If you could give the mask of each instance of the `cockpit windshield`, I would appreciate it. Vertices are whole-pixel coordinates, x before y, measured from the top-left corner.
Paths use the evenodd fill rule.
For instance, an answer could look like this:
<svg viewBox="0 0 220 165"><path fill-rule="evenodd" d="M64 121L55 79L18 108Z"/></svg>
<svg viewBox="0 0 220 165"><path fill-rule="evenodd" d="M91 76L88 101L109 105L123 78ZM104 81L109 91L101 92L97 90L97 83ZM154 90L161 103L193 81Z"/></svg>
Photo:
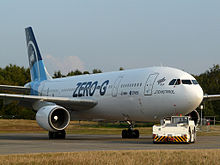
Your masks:
<svg viewBox="0 0 220 165"><path fill-rule="evenodd" d="M169 85L174 85L176 81L176 79L174 79L170 81Z"/></svg>
<svg viewBox="0 0 220 165"><path fill-rule="evenodd" d="M191 85L193 84L196 85L198 84L197 80L182 79L181 79L172 79L169 83L169 85L178 85L182 84Z"/></svg>
<svg viewBox="0 0 220 165"><path fill-rule="evenodd" d="M197 80L192 80L192 83L196 85L197 84L198 84Z"/></svg>
<svg viewBox="0 0 220 165"><path fill-rule="evenodd" d="M182 80L183 85L184 84L188 84L191 85L192 84L191 80Z"/></svg>

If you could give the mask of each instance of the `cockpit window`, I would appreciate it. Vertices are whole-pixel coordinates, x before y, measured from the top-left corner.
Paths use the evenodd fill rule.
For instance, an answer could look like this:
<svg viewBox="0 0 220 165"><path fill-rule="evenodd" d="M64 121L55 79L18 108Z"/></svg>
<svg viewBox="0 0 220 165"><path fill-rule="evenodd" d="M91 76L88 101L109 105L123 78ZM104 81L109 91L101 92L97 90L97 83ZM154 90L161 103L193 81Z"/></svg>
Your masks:
<svg viewBox="0 0 220 165"><path fill-rule="evenodd" d="M179 79L178 78L175 84L176 85L180 85L181 84L181 80Z"/></svg>
<svg viewBox="0 0 220 165"><path fill-rule="evenodd" d="M180 85L181 84L181 80L179 79L174 79L170 81L169 85Z"/></svg>
<svg viewBox="0 0 220 165"><path fill-rule="evenodd" d="M196 85L198 84L197 80L192 80L192 82L195 86Z"/></svg>
<svg viewBox="0 0 220 165"><path fill-rule="evenodd" d="M174 79L170 81L169 85L174 85L176 81L176 79Z"/></svg>
<svg viewBox="0 0 220 165"><path fill-rule="evenodd" d="M175 85L186 84L191 85L192 84L197 85L198 84L197 80L190 80L182 79L184 80L180 79L172 79L169 83L169 85Z"/></svg>
<svg viewBox="0 0 220 165"><path fill-rule="evenodd" d="M182 83L185 84L191 85L192 84L191 80L182 80Z"/></svg>

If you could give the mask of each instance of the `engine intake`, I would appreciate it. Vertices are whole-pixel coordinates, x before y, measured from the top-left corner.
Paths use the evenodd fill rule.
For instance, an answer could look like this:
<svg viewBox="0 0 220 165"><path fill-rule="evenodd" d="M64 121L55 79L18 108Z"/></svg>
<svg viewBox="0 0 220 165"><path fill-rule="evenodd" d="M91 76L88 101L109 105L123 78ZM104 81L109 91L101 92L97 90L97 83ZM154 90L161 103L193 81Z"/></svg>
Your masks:
<svg viewBox="0 0 220 165"><path fill-rule="evenodd" d="M49 131L54 132L59 131L65 129L68 125L70 121L70 115L68 111L64 108L60 106L54 105L47 105L49 106L45 106L39 109L36 115L36 119L38 124L43 128Z"/></svg>

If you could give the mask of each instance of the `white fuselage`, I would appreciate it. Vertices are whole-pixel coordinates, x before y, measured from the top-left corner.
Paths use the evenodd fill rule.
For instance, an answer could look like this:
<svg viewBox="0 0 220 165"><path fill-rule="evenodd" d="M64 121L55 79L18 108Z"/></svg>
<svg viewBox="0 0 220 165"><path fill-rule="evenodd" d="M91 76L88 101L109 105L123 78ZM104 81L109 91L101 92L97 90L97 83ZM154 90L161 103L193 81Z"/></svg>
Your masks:
<svg viewBox="0 0 220 165"><path fill-rule="evenodd" d="M195 80L195 78L186 72L177 69L166 67L151 67L147 68L104 73L87 75L83 75L57 79L50 80L46 80L40 83L38 90L38 95L50 96L73 97L93 99L97 101L97 105L89 110L68 109L71 115L71 120L85 120L89 119L112 120L150 121L158 120L166 116L185 114L189 113L199 106L203 98L203 92L199 84L189 84L169 85L169 83L172 79L189 80Z"/></svg>

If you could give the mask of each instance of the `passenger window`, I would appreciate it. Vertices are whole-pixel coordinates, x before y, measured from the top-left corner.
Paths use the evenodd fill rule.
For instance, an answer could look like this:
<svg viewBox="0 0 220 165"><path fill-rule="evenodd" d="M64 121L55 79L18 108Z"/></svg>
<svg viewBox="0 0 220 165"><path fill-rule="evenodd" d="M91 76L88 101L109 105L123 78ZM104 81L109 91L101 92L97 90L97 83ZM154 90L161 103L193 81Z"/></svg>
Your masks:
<svg viewBox="0 0 220 165"><path fill-rule="evenodd" d="M179 79L178 78L175 84L176 85L180 85L181 84L181 80Z"/></svg>
<svg viewBox="0 0 220 165"><path fill-rule="evenodd" d="M169 85L174 85L176 81L176 79L174 79L170 81Z"/></svg>
<svg viewBox="0 0 220 165"><path fill-rule="evenodd" d="M182 83L185 84L191 85L192 84L191 80L182 80Z"/></svg>

